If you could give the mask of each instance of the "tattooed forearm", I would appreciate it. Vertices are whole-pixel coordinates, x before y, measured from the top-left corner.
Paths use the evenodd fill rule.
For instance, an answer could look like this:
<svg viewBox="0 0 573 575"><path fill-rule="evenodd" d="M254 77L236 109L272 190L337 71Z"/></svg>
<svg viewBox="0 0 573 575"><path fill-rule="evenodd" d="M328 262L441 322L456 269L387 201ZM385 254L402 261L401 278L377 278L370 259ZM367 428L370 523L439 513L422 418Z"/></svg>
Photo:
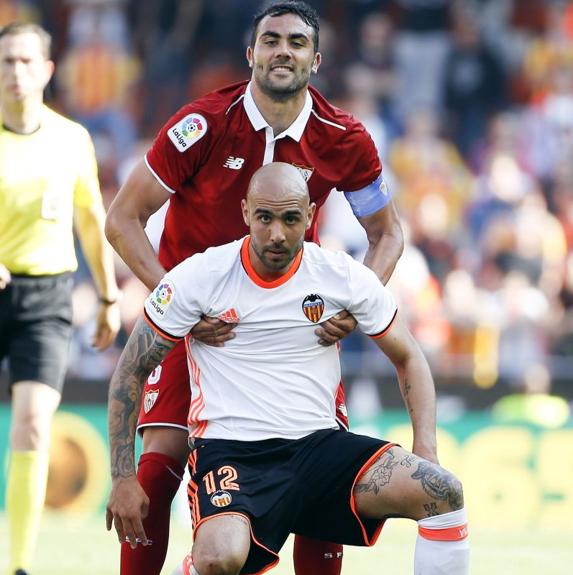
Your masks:
<svg viewBox="0 0 573 575"><path fill-rule="evenodd" d="M450 473L439 466L425 461L419 463L418 468L410 478L420 480L422 487L426 493L434 499L442 501L446 501L452 510L457 510L463 507L463 497L461 483Z"/></svg>
<svg viewBox="0 0 573 575"><path fill-rule="evenodd" d="M111 472L113 477L134 475L135 471L134 453L135 431L138 416L143 385L148 375L161 361L174 346L175 342L167 340L158 334L146 324L141 318L136 325L125 347L111 380L108 402L109 438L111 453Z"/></svg>

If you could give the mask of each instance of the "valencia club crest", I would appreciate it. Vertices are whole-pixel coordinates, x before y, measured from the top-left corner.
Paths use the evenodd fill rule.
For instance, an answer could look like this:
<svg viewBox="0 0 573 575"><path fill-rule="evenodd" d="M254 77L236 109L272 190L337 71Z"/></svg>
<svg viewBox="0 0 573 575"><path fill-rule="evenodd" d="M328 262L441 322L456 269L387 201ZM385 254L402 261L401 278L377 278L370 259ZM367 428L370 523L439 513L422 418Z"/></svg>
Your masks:
<svg viewBox="0 0 573 575"><path fill-rule="evenodd" d="M305 297L302 303L302 309L305 315L308 319L314 323L318 322L322 316L324 309L324 300L317 294L312 294Z"/></svg>

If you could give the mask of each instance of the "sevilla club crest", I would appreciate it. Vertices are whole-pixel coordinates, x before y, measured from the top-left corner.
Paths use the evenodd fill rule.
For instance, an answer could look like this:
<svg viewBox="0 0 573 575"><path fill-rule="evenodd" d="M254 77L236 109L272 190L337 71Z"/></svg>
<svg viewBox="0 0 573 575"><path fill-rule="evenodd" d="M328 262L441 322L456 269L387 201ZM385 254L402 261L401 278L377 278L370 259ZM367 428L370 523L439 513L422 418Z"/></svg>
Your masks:
<svg viewBox="0 0 573 575"><path fill-rule="evenodd" d="M315 168L294 164L292 165L296 167L306 182L308 182L313 173L314 169Z"/></svg>
<svg viewBox="0 0 573 575"><path fill-rule="evenodd" d="M318 294L312 294L305 297L302 304L302 309L305 315L308 319L314 323L318 322L322 316L324 309L324 301Z"/></svg>
<svg viewBox="0 0 573 575"><path fill-rule="evenodd" d="M150 390L145 392L144 399L144 413L148 413L154 405L156 401L159 394L159 390Z"/></svg>

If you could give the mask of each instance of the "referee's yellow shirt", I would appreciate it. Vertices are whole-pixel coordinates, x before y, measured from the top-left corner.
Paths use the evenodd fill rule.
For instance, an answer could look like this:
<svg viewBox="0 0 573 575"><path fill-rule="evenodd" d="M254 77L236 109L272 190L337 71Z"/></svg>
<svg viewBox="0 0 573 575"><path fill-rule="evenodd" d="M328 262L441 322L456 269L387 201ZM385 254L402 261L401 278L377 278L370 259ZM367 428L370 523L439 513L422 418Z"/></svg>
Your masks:
<svg viewBox="0 0 573 575"><path fill-rule="evenodd" d="M74 206L89 206L102 201L98 183L96 159L91 138L84 128L44 106L41 127L35 133L28 135L19 135L0 126L0 260L13 274L38 275L50 275L74 270L78 267L74 248L73 217Z"/></svg>

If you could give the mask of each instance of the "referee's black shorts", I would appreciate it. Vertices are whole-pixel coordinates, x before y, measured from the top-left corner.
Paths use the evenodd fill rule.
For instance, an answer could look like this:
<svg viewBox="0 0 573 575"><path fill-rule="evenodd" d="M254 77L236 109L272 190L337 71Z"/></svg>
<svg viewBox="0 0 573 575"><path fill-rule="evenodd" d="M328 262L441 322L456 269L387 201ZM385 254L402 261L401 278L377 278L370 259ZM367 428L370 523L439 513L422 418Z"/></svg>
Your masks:
<svg viewBox="0 0 573 575"><path fill-rule="evenodd" d="M0 361L7 356L9 363L10 385L22 381L37 381L61 391L67 366L72 329L72 303L71 299L73 279L70 273L48 276L12 276L11 281L5 289L0 291Z"/></svg>
<svg viewBox="0 0 573 575"><path fill-rule="evenodd" d="M273 439L253 442L211 439L195 439L195 448L189 459L191 478L188 489L189 499L195 532L200 528L201 523L218 514L236 513L245 515L251 522L251 548L245 565L241 571L244 575L260 573L278 562L278 553L290 533L294 533L331 542L355 545L373 545L385 521L359 519L354 506L353 486L371 462L392 445L385 441L340 430L322 430L298 440Z"/></svg>

